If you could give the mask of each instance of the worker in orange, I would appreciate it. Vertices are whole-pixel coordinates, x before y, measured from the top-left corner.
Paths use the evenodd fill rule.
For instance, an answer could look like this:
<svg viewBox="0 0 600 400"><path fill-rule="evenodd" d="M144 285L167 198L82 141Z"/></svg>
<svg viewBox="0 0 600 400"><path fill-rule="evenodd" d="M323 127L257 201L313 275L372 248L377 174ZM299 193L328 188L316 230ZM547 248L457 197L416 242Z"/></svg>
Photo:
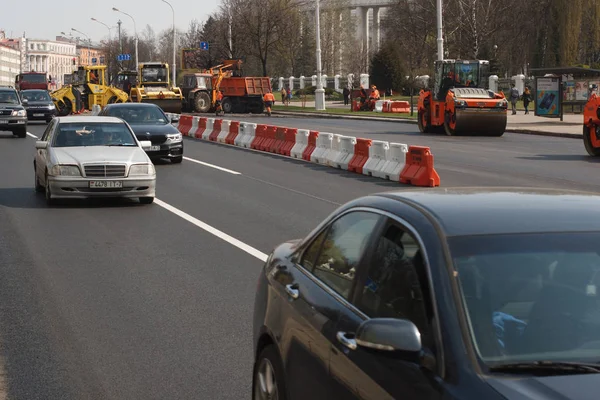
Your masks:
<svg viewBox="0 0 600 400"><path fill-rule="evenodd" d="M90 72L90 83L97 84L98 82L98 78L94 71L92 69Z"/></svg>
<svg viewBox="0 0 600 400"><path fill-rule="evenodd" d="M215 106L216 111L216 115L219 116L222 112L224 115L222 107L223 93L220 89L217 93L216 100L216 108Z"/></svg>
<svg viewBox="0 0 600 400"><path fill-rule="evenodd" d="M375 107L375 103L380 99L380 94L375 85L372 85L371 88L371 92L369 98L369 107L372 111Z"/></svg>
<svg viewBox="0 0 600 400"><path fill-rule="evenodd" d="M270 116L271 116L271 108L275 101L275 98L271 90L270 90L264 95L263 99L267 111L267 115Z"/></svg>

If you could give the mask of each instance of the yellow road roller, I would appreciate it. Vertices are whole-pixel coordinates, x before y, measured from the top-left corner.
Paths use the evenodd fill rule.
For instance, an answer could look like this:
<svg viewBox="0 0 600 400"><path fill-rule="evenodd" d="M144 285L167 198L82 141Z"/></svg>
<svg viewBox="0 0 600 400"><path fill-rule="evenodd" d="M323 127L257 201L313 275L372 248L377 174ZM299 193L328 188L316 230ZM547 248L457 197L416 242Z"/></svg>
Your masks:
<svg viewBox="0 0 600 400"><path fill-rule="evenodd" d="M139 64L139 81L135 86L131 88L130 99L133 102L152 103L157 105L162 108L165 112L181 114L183 97L180 88L175 87L174 83L170 82L170 74L169 65L165 63L153 62Z"/></svg>

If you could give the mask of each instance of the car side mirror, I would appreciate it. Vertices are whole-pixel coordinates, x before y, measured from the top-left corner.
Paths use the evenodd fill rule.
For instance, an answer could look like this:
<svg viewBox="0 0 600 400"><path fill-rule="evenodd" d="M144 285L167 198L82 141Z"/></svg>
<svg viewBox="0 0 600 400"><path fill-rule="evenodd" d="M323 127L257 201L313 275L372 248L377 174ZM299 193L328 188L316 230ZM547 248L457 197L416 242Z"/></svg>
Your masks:
<svg viewBox="0 0 600 400"><path fill-rule="evenodd" d="M144 140L145 141L140 141L140 143L141 147L145 150L150 149L151 145L152 147L152 143L153 142Z"/></svg>
<svg viewBox="0 0 600 400"><path fill-rule="evenodd" d="M419 331L415 324L408 320L404 319L380 318L365 320L359 327L355 336L356 343L360 346L376 350L393 352L391 351L397 351L405 353L409 358L418 357L422 349L421 336Z"/></svg>
<svg viewBox="0 0 600 400"><path fill-rule="evenodd" d="M172 122L170 123L178 123L179 121L179 117L177 116L173 117L172 117L170 121Z"/></svg>
<svg viewBox="0 0 600 400"><path fill-rule="evenodd" d="M48 146L48 142L46 141L36 141L35 145L36 149L46 149Z"/></svg>
<svg viewBox="0 0 600 400"><path fill-rule="evenodd" d="M28 104L28 100L27 99L23 99L22 102L23 105L27 105Z"/></svg>

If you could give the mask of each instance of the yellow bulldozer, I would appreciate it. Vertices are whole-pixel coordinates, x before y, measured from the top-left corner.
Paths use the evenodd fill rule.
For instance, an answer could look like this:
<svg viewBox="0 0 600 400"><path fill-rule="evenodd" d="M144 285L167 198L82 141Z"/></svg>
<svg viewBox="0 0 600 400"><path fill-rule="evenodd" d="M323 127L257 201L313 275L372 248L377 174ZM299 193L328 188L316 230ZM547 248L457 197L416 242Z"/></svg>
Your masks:
<svg viewBox="0 0 600 400"><path fill-rule="evenodd" d="M104 106L111 103L128 102L128 96L125 92L115 87L108 85L106 78L106 66L102 65L95 65L93 66L80 66L72 75L71 83L55 91L51 92L51 97L55 105L60 116L64 116L74 113L80 113L86 110L91 110L94 105Z"/></svg>
<svg viewBox="0 0 600 400"><path fill-rule="evenodd" d="M180 88L176 87L174 82L170 82L170 74L169 65L165 63L155 62L139 63L139 82L131 88L130 99L133 102L152 103L157 105L163 109L163 111L171 113L181 113L183 96Z"/></svg>

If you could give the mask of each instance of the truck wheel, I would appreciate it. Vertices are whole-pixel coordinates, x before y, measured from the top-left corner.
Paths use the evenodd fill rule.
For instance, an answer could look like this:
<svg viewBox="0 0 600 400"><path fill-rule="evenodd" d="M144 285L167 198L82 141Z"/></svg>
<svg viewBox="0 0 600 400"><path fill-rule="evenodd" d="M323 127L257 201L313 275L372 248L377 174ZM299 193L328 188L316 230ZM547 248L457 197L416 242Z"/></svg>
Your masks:
<svg viewBox="0 0 600 400"><path fill-rule="evenodd" d="M418 127L421 133L430 133L431 129L430 128L429 113L425 110L418 109Z"/></svg>
<svg viewBox="0 0 600 400"><path fill-rule="evenodd" d="M196 95L194 99L194 110L199 113L206 113L210 110L211 104L211 100L209 95L205 92L201 92Z"/></svg>
<svg viewBox="0 0 600 400"><path fill-rule="evenodd" d="M233 110L233 104L230 98L224 98L222 102L222 107L224 112L227 113L231 113Z"/></svg>
<svg viewBox="0 0 600 400"><path fill-rule="evenodd" d="M72 113L72 104L70 100L65 98L63 101L58 102L58 112L59 116L66 116Z"/></svg>

